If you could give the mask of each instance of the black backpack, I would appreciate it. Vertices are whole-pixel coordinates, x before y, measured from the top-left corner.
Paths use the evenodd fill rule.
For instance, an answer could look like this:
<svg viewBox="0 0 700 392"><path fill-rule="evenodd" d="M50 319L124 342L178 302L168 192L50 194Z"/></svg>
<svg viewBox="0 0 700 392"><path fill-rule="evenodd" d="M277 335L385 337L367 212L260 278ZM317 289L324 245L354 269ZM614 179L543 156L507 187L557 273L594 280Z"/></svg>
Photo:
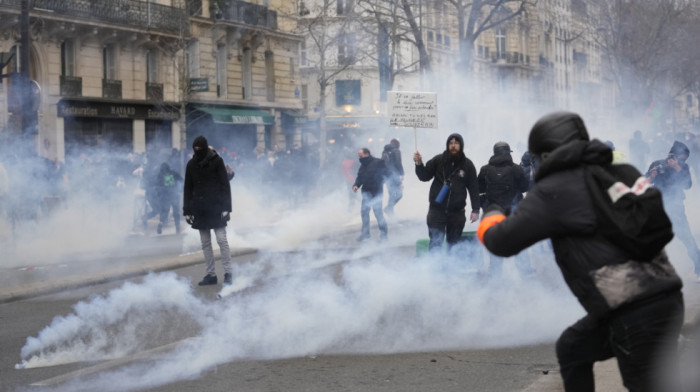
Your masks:
<svg viewBox="0 0 700 392"><path fill-rule="evenodd" d="M511 207L516 194L512 167L510 165L502 166L497 166L490 165L486 166L485 184L486 182L485 197L488 204L494 203L505 209L509 210Z"/></svg>
<svg viewBox="0 0 700 392"><path fill-rule="evenodd" d="M649 261L655 257L673 237L672 224L664 209L661 192L650 184L649 179L641 175L637 169L627 164L611 164L607 165L590 165L586 167L586 180L592 198L599 224L598 233L627 252L630 257L639 261Z"/></svg>

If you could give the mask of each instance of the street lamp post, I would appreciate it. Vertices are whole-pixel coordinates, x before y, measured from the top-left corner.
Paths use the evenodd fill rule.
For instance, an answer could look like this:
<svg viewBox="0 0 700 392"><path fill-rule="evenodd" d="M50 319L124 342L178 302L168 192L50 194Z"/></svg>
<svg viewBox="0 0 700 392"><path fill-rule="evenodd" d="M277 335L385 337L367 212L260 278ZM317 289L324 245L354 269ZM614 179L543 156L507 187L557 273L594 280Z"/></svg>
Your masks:
<svg viewBox="0 0 700 392"><path fill-rule="evenodd" d="M38 96L36 96L34 84L30 78L30 35L29 12L31 7L30 0L22 0L21 4L20 27L21 40L20 43L20 67L19 82L21 102L21 118L22 136L25 140L27 144L38 131L37 126L37 102Z"/></svg>

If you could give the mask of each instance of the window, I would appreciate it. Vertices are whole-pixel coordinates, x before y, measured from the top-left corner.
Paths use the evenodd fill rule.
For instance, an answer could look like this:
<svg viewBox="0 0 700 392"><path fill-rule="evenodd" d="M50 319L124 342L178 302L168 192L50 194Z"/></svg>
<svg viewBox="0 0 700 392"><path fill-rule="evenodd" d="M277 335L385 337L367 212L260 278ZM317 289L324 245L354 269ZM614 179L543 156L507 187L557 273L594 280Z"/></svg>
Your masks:
<svg viewBox="0 0 700 392"><path fill-rule="evenodd" d="M252 96L252 50L249 48L244 48L242 55L242 95L243 99L250 99Z"/></svg>
<svg viewBox="0 0 700 392"><path fill-rule="evenodd" d="M445 46L450 47L451 43L450 37L446 35L445 37L444 35L444 44Z"/></svg>
<svg viewBox="0 0 700 392"><path fill-rule="evenodd" d="M10 52L10 53L14 54L9 65L8 73L9 72L21 72L20 66L21 62L20 58L21 54L21 45L19 44L15 44L12 48Z"/></svg>
<svg viewBox="0 0 700 392"><path fill-rule="evenodd" d="M337 0L337 15L342 15L349 14L352 12L353 6L353 0Z"/></svg>
<svg viewBox="0 0 700 392"><path fill-rule="evenodd" d="M497 58L500 59L504 59L506 55L506 38L505 31L502 29L498 29L497 33L496 34L496 46Z"/></svg>
<svg viewBox="0 0 700 392"><path fill-rule="evenodd" d="M303 108L305 111L308 110L308 85L304 84L301 87L301 96Z"/></svg>
<svg viewBox="0 0 700 392"><path fill-rule="evenodd" d="M361 105L361 80L336 80L335 86L336 92L336 106L355 105Z"/></svg>
<svg viewBox="0 0 700 392"><path fill-rule="evenodd" d="M427 34L427 38L428 42L433 42L434 40L434 33L432 31L428 31Z"/></svg>
<svg viewBox="0 0 700 392"><path fill-rule="evenodd" d="M61 45L61 76L75 76L75 61L74 40L64 40Z"/></svg>
<svg viewBox="0 0 700 392"><path fill-rule="evenodd" d="M686 99L688 109L689 108L693 107L693 98L692 94L687 94Z"/></svg>
<svg viewBox="0 0 700 392"><path fill-rule="evenodd" d="M187 73L190 78L196 78L200 76L199 61L199 43L196 39L188 44L187 49L185 54L186 58Z"/></svg>
<svg viewBox="0 0 700 392"><path fill-rule="evenodd" d="M338 64L349 64L355 61L355 33L343 33L339 36L338 49Z"/></svg>
<svg viewBox="0 0 700 392"><path fill-rule="evenodd" d="M152 83L158 83L158 71L157 54L157 50L148 50L146 53L146 64L147 82Z"/></svg>
<svg viewBox="0 0 700 392"><path fill-rule="evenodd" d="M116 80L116 50L114 44L108 44L103 47L103 79L108 80Z"/></svg>
<svg viewBox="0 0 700 392"><path fill-rule="evenodd" d="M300 44L300 65L303 66L307 66L308 64L307 51L306 43L307 42L303 41Z"/></svg>
<svg viewBox="0 0 700 392"><path fill-rule="evenodd" d="M217 44L216 61L216 69L217 91L217 97L227 97L227 61L228 57L227 48L225 44Z"/></svg>
<svg viewBox="0 0 700 392"><path fill-rule="evenodd" d="M289 74L291 79L294 79L295 77L296 71L295 67L296 59L293 57L289 57Z"/></svg>
<svg viewBox="0 0 700 392"><path fill-rule="evenodd" d="M275 80L274 57L274 53L271 51L265 51L265 61L266 83L266 96L267 100L271 102L275 100Z"/></svg>

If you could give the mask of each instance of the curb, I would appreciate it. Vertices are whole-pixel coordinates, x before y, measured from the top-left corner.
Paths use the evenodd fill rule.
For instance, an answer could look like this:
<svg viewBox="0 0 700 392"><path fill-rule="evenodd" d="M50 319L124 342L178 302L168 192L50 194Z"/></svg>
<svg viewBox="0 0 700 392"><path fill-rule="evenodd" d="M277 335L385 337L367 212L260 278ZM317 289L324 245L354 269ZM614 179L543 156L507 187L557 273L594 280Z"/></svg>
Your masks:
<svg viewBox="0 0 700 392"><path fill-rule="evenodd" d="M161 272L193 265L204 262L203 252L199 251L190 254L180 255L174 257L164 257L148 259L145 263L140 263L135 266L133 262L90 276L75 275L53 282L40 282L25 284L12 288L0 290L0 304L33 298L44 295L52 294L70 289L76 289L146 275L151 272ZM231 250L231 256L234 257L256 253L259 249L253 248L237 248ZM220 258L216 250L215 258Z"/></svg>

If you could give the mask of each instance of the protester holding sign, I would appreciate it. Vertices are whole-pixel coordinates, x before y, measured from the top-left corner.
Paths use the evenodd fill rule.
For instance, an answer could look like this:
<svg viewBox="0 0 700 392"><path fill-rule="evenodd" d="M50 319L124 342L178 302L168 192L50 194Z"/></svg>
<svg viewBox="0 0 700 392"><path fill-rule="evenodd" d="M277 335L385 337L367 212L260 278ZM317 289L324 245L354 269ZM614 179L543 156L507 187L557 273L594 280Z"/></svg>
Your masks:
<svg viewBox="0 0 700 392"><path fill-rule="evenodd" d="M430 205L427 217L430 241L429 246L429 251L440 250L446 237L448 249L460 241L466 221L465 211L467 195L471 201L471 210L470 219L472 223L477 221L479 217L479 190L475 165L464 154L464 142L461 135L454 133L449 136L446 143L446 150L441 154L435 156L424 165L420 154L417 150L414 155L416 177L425 182L433 179L429 194Z"/></svg>

